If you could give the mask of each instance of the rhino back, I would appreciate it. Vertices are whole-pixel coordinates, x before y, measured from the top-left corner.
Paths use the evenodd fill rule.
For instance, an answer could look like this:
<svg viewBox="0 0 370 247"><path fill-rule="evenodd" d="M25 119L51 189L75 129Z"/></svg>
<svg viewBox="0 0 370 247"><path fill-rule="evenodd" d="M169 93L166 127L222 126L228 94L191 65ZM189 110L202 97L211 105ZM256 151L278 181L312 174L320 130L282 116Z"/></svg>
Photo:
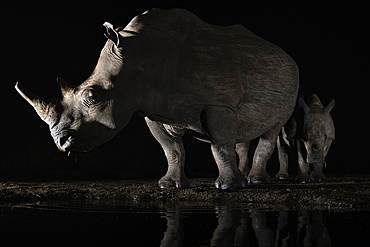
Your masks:
<svg viewBox="0 0 370 247"><path fill-rule="evenodd" d="M136 44L140 46L140 52L135 54L137 66L141 69L140 80L148 86L148 82L153 86L151 91L153 96L145 99L157 102L172 102L161 106L167 111L173 111L177 108L184 109L199 108L209 105L224 106L233 109L237 114L240 128L243 132L255 137L266 131L280 121L286 121L294 108L298 87L298 69L293 59L278 47L260 38L241 25L227 26L217 26L205 23L193 14L185 10L180 9L164 10L154 9L134 18L124 30L136 33Z"/></svg>

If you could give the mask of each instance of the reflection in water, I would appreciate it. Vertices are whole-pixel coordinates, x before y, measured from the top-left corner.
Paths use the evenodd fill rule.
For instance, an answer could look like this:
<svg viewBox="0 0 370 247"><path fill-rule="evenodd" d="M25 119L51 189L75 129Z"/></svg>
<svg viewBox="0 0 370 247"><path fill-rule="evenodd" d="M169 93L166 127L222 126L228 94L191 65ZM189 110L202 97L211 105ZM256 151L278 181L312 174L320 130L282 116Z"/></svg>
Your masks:
<svg viewBox="0 0 370 247"><path fill-rule="evenodd" d="M43 243L52 244L54 240L64 246L86 246L87 243L105 245L126 239L122 246L131 242L130 246L284 246L332 246L332 238L343 242L348 241L349 216L343 214L330 214L319 210L307 211L287 211L273 212L260 209L245 210L243 205L209 205L201 207L169 204L149 205L126 203L121 204L108 202L103 206L101 201L97 204L82 200L78 203L69 201L65 202L44 202L22 205L0 205L0 244L6 246L10 243L14 246L20 246L27 240L26 244ZM355 241L362 241L368 236L364 232L369 223L370 213L358 213L357 217L362 221L361 225L352 222L352 229L358 225L355 232L350 232L351 236L357 233L357 238L352 237L350 241L356 246ZM339 215L339 219L332 220ZM18 238L21 234L25 238ZM132 245L133 240L136 244Z"/></svg>
<svg viewBox="0 0 370 247"><path fill-rule="evenodd" d="M164 237L162 241L161 242L161 246L166 247L171 247L182 246L182 242L184 238L183 220L181 216L179 208L176 206L167 209L167 211L164 216L167 220L167 229L165 233L164 232Z"/></svg>
<svg viewBox="0 0 370 247"><path fill-rule="evenodd" d="M242 207L231 208L227 206L216 207L218 224L210 241L210 246L253 246L251 243L252 236L250 236L251 232L248 229L248 221L251 224L254 231L254 236L257 240L258 246L274 247L277 246L332 246L329 234L324 223L322 212L317 209L311 212L305 211L300 211L293 221L287 221L291 214L297 214L293 212L279 211L277 219L276 233L267 223L266 211L253 209L250 214L246 213ZM168 207L165 216L167 223L167 228L160 246L182 246L184 237L183 220L182 214L179 207Z"/></svg>

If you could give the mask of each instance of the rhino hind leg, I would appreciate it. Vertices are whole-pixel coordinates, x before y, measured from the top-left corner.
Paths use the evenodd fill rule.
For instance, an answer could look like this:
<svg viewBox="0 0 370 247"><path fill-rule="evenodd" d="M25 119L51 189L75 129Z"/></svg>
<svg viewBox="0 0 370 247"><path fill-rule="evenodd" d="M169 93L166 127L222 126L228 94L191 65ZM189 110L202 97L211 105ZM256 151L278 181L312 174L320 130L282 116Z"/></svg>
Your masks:
<svg viewBox="0 0 370 247"><path fill-rule="evenodd" d="M281 132L280 132L278 137L277 139L278 157L280 166L279 171L276 175L276 178L280 180L284 180L289 178L289 174L288 169L289 164L288 159L289 161L288 154L289 147L284 141Z"/></svg>
<svg viewBox="0 0 370 247"><path fill-rule="evenodd" d="M236 153L238 154L239 160L239 165L238 167L239 169L246 178L248 174L250 169L250 164L248 155L250 144L249 140L248 142L237 143L236 146Z"/></svg>
<svg viewBox="0 0 370 247"><path fill-rule="evenodd" d="M203 127L207 129L211 140L211 149L219 171L219 176L215 182L215 187L225 190L230 190L240 188L244 188L246 184L245 178L237 166L236 159L236 117L234 112L230 109L226 107L221 107L213 106L205 110L205 122L202 123Z"/></svg>
<svg viewBox="0 0 370 247"><path fill-rule="evenodd" d="M158 122L152 121L146 117L145 119L149 128L155 139L159 142L163 149L167 159L168 163L168 169L166 175L161 178L158 183L159 187L164 188L174 187L181 188L186 188L190 186L189 180L186 176L184 171L185 157L185 150L183 145L182 138L184 131Z"/></svg>
<svg viewBox="0 0 370 247"><path fill-rule="evenodd" d="M268 160L272 154L274 150L277 137L276 129L271 129L260 137L259 142L254 155L253 160L252 168L247 178L248 183L270 183L270 177L266 170L266 165Z"/></svg>

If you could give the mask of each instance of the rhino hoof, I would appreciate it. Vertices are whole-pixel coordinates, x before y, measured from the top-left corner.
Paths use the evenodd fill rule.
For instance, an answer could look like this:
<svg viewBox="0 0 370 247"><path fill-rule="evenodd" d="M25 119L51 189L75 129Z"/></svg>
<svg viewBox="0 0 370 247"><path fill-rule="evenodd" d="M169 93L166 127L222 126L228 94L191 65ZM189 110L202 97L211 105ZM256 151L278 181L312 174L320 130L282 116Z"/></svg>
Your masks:
<svg viewBox="0 0 370 247"><path fill-rule="evenodd" d="M282 173L280 173L276 175L276 178L280 180L285 180L289 178L289 175Z"/></svg>
<svg viewBox="0 0 370 247"><path fill-rule="evenodd" d="M215 187L222 190L232 190L242 188L246 187L245 186L245 185L238 186L237 184L233 183L224 184L220 185L219 183L215 183Z"/></svg>
<svg viewBox="0 0 370 247"><path fill-rule="evenodd" d="M297 184L298 183L305 184L306 183L310 183L311 181L311 179L310 179L299 178L295 180Z"/></svg>
<svg viewBox="0 0 370 247"><path fill-rule="evenodd" d="M183 183L174 181L175 180L172 180L168 181L160 181L158 184L160 188L170 188L174 187L179 188L186 188L190 186L191 185L187 182Z"/></svg>
<svg viewBox="0 0 370 247"><path fill-rule="evenodd" d="M176 187L176 183L173 181L166 181L164 182L159 182L159 184L158 184L160 188L167 188Z"/></svg>
<svg viewBox="0 0 370 247"><path fill-rule="evenodd" d="M268 178L267 178L260 176L251 176L253 177L248 177L248 183L253 184L259 184L270 183L270 179Z"/></svg>
<svg viewBox="0 0 370 247"><path fill-rule="evenodd" d="M244 188L246 187L246 183L247 182L243 181L236 183L222 183L218 181L215 182L215 186L217 189L226 190L232 190Z"/></svg>
<svg viewBox="0 0 370 247"><path fill-rule="evenodd" d="M325 178L321 177L319 178L311 178L311 181L316 182L324 182L326 178L324 177Z"/></svg>

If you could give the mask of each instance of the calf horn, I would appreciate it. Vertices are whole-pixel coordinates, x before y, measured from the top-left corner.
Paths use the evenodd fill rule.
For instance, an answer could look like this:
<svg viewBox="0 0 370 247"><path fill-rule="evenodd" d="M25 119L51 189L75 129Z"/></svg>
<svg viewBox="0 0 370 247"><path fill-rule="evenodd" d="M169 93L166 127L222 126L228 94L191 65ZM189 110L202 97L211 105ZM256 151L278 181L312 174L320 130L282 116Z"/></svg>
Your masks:
<svg viewBox="0 0 370 247"><path fill-rule="evenodd" d="M52 114L51 108L52 110L55 106L55 100L51 99L47 99L39 97L25 89L22 85L17 82L15 86L15 88L18 92L28 103L32 105L42 120L46 122L48 124L50 124L51 120L50 116L48 116Z"/></svg>

